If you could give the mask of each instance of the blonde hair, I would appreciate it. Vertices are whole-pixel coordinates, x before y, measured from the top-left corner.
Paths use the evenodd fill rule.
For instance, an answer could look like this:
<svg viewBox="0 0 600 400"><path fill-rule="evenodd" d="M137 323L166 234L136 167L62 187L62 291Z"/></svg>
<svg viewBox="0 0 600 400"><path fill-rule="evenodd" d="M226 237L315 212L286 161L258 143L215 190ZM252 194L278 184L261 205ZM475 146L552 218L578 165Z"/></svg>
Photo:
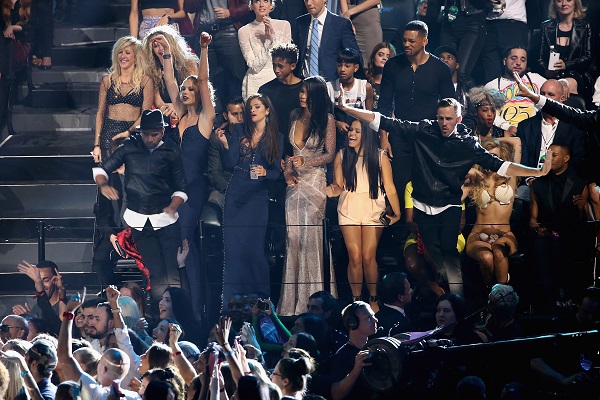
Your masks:
<svg viewBox="0 0 600 400"><path fill-rule="evenodd" d="M6 393L4 399L14 399L20 392L24 385L23 379L20 376L21 373L19 364L17 362L5 360L0 360L7 370L8 371L9 379ZM7 356L12 357L16 357L20 354L13 350L9 350L5 352Z"/></svg>
<svg viewBox="0 0 600 400"><path fill-rule="evenodd" d="M574 0L574 6L573 19L581 19L585 18L586 14L586 9L583 5L581 0ZM549 12L548 14L551 19L558 19L557 11L556 6L556 0L551 0L549 8Z"/></svg>
<svg viewBox="0 0 600 400"><path fill-rule="evenodd" d="M164 85L162 64L153 51L152 39L158 35L163 35L169 44L171 51L174 68L177 72L179 79L184 80L189 76L197 73L199 61L198 57L194 54L187 44L184 38L175 30L166 24L165 26L158 26L150 30L147 36L143 39L142 46L145 60L147 65L146 74L150 76L154 83L155 87L160 92Z"/></svg>
<svg viewBox="0 0 600 400"><path fill-rule="evenodd" d="M119 39L114 45L112 51L112 64L109 70L109 78L113 87L118 88L121 84L121 68L118 61L118 54L128 47L132 45L135 59L133 74L130 82L129 82L135 93L139 93L142 89L142 80L146 69L145 64L145 58L143 57L141 43L139 40L132 36L126 36Z"/></svg>
<svg viewBox="0 0 600 400"><path fill-rule="evenodd" d="M102 356L99 352L91 348L83 347L78 349L73 352L73 356L78 355L81 359L80 365L85 372L93 377L96 377L98 364Z"/></svg>
<svg viewBox="0 0 600 400"><path fill-rule="evenodd" d="M469 195L472 199L471 204L478 204L478 201L481 197L482 192L487 189L486 180L491 176L493 176L494 182L494 187L500 186L508 182L508 178L497 174L493 171L489 171L478 165L474 165L476 169L483 173L483 177L470 178L469 189ZM495 139L490 140L486 140L481 143L482 147L489 151L496 148L500 148L500 159L507 161L513 161L514 157L514 151L511 145Z"/></svg>

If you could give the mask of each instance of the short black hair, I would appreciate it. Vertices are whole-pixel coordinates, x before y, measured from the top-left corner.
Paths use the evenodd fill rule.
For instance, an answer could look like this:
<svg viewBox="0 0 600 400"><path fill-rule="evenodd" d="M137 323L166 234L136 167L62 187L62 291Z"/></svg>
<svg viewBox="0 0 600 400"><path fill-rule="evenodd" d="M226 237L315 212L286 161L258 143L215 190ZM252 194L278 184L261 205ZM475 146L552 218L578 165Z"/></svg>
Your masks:
<svg viewBox="0 0 600 400"><path fill-rule="evenodd" d="M48 268L52 271L52 275L55 276L58 269L58 268L57 264L52 261L48 260L43 260L36 264L36 267L39 269Z"/></svg>
<svg viewBox="0 0 600 400"><path fill-rule="evenodd" d="M416 31L420 33L426 37L428 37L428 27L426 23L422 21L417 20L413 20L408 23L405 27L404 31Z"/></svg>
<svg viewBox="0 0 600 400"><path fill-rule="evenodd" d="M317 291L309 296L309 300L312 299L322 299L322 307L325 312L332 311L336 310L337 304L337 299L330 293L326 291Z"/></svg>
<svg viewBox="0 0 600 400"><path fill-rule="evenodd" d="M398 296L405 294L405 283L407 279L407 275L402 272L392 272L385 275L382 279L379 292L380 294L380 298L383 303L392 304L396 301Z"/></svg>
<svg viewBox="0 0 600 400"><path fill-rule="evenodd" d="M563 141L559 141L561 140L557 141L555 141L549 146L557 146L563 149L567 155L571 155L571 149L570 145Z"/></svg>
<svg viewBox="0 0 600 400"><path fill-rule="evenodd" d="M84 301L80 307L83 311L84 308L95 308L101 303L105 302L105 299L99 297L95 297Z"/></svg>
<svg viewBox="0 0 600 400"><path fill-rule="evenodd" d="M230 105L242 105L243 108L244 104L244 100L241 96L237 96L232 98L227 102L226 107L227 107Z"/></svg>
<svg viewBox="0 0 600 400"><path fill-rule="evenodd" d="M110 303L106 302L102 302L98 304L96 308L101 308L99 307L105 308L108 317L107 321L113 320L114 318L112 311L112 309Z"/></svg>
<svg viewBox="0 0 600 400"><path fill-rule="evenodd" d="M528 53L526 48L523 46L519 44L513 44L515 45L511 45L505 48L503 56L504 59L506 59L514 49L520 49L525 50L526 53Z"/></svg>
<svg viewBox="0 0 600 400"><path fill-rule="evenodd" d="M271 51L271 55L272 59L276 58L280 58L286 61L291 64L297 64L299 56L299 52L298 48L295 44L289 43L285 43L274 47Z"/></svg>
<svg viewBox="0 0 600 400"><path fill-rule="evenodd" d="M337 60L338 63L348 63L353 64L360 65L361 58L359 54L354 50L349 48L345 48L338 53Z"/></svg>

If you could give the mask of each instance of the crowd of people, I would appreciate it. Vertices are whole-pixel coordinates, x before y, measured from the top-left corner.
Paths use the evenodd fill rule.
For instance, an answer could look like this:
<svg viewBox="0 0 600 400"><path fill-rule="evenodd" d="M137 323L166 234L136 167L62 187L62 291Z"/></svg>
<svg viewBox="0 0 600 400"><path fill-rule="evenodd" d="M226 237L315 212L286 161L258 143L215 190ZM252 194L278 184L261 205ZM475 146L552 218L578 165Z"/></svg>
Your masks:
<svg viewBox="0 0 600 400"><path fill-rule="evenodd" d="M50 261L18 266L35 284L37 306L16 305L1 325L0 381L7 381L2 365L8 366L9 382L20 382L8 398L176 398L302 398L361 399L394 395L375 391L362 376L370 368L379 368L365 345L373 338L430 331L428 338L456 346L521 338L536 333L598 329L600 303L594 267L600 207L596 154L600 132L598 67L598 35L586 20L582 0L550 0L550 20L543 25L539 60L532 60L525 27L525 1L446 1L443 13L433 19L426 0L416 3L417 17L402 29L394 45L382 41L377 0L335 2L304 0L304 8L266 0L212 2L210 6L182 1L132 1L130 35L119 39L113 47L111 68L100 84L93 148L93 176L99 191L93 265L103 289L96 298L66 291L57 265ZM464 359L418 371L403 387L408 397L425 398L487 386L491 398L517 393L544 398L549 392L598 399L597 349L560 349L564 359L532 350L508 372L492 376ZM208 202L222 209L223 269L220 306L206 301L207 286L196 228ZM283 278L278 304L271 303L270 266L264 251L272 221L282 221ZM568 320L537 331L521 326L516 315L520 295L537 314L563 312ZM393 224L399 270L380 275L376 254L381 236ZM348 256L347 266L331 259L321 222L327 216L339 225ZM5 40L14 40L27 24L26 1L4 3ZM144 276L142 286L117 281L115 256L133 258ZM186 12L195 12L195 35L182 36L177 22L188 18ZM207 303L220 308L220 321L205 321ZM528 271L511 268L516 253L524 253ZM337 298L340 284L349 284L352 298ZM481 55L485 78L473 73ZM346 269L347 282L335 281L338 269ZM433 300L414 307L413 295ZM428 52L429 40L441 45Z"/></svg>

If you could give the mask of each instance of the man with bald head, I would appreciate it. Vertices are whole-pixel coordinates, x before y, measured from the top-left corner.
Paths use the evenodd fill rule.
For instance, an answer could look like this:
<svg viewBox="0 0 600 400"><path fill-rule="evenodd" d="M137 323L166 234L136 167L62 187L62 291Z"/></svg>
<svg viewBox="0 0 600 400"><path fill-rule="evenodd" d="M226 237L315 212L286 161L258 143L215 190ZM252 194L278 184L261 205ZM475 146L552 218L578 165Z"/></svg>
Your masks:
<svg viewBox="0 0 600 400"><path fill-rule="evenodd" d="M21 339L26 340L29 332L28 327L28 323L26 319L18 315L8 315L1 321L0 328L0 338L4 344L5 342L11 339Z"/></svg>
<svg viewBox="0 0 600 400"><path fill-rule="evenodd" d="M108 395L115 394L115 398L123 398L127 400L141 399L137 393L117 387L127 374L130 366L130 358L126 353L118 349L109 348L103 354L98 364L96 379L84 372L71 353L72 339L72 325L76 310L83 302L79 295L73 295L66 306L66 310L63 314L63 319L58 339L58 359L62 366L66 379L81 383L82 398L94 400L106 399ZM118 307L115 311L121 312Z"/></svg>
<svg viewBox="0 0 600 400"><path fill-rule="evenodd" d="M542 165L545 159L545 155L551 144L555 142L568 145L571 152L570 167L577 172L581 171L585 157L584 132L572 125L558 119L543 111L519 123L517 130L517 137L521 138L522 152L521 163L526 166L535 167ZM540 93L544 96L563 104L567 97L564 91L564 86L557 80L549 79L540 87ZM529 201L529 186L534 178L528 178L521 181L521 186L517 189L517 193L524 201Z"/></svg>

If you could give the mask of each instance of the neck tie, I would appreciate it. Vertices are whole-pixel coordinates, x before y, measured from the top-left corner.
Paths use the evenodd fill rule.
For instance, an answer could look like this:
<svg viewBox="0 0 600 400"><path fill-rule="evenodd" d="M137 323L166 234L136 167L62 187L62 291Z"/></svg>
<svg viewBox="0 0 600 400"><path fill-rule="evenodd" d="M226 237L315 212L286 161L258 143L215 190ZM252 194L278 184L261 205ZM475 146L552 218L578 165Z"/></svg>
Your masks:
<svg viewBox="0 0 600 400"><path fill-rule="evenodd" d="M311 36L309 68L309 72L311 76L319 75L319 47L318 32L319 22L316 18L313 22L313 26Z"/></svg>

